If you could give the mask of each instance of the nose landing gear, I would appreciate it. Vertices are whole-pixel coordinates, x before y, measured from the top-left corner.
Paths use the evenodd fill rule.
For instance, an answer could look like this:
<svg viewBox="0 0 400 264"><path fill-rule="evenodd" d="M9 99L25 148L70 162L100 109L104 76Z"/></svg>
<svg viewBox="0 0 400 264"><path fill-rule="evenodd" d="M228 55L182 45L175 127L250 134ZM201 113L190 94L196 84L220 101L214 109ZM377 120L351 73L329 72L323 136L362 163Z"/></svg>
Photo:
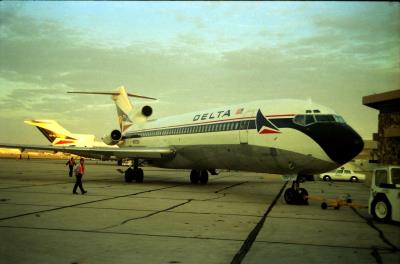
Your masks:
<svg viewBox="0 0 400 264"><path fill-rule="evenodd" d="M291 187L287 189L286 190L284 194L284 198L287 204L304 205L308 205L308 193L306 189L302 188L300 188L300 183L304 181L304 176L302 175L298 175L296 179L297 180L294 180Z"/></svg>

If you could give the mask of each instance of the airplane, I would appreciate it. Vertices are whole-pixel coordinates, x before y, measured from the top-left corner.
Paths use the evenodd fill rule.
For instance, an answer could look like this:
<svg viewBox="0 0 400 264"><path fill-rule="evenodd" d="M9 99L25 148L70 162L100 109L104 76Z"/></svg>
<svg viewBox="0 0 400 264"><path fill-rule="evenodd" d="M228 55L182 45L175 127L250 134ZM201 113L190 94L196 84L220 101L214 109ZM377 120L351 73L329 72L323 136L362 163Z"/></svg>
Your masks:
<svg viewBox="0 0 400 264"><path fill-rule="evenodd" d="M108 147L115 148L118 146L112 146L108 145L101 141L96 141L94 135L90 134L76 134L70 132L60 125L57 121L53 120L37 120L33 119L24 121L24 123L34 126L40 131L53 146L58 146L81 147ZM93 158L103 160L112 160L116 159L107 155L100 155L93 153L91 154L86 154L85 157ZM118 159L118 165L122 165L122 159Z"/></svg>
<svg viewBox="0 0 400 264"><path fill-rule="evenodd" d="M53 120L37 120L33 119L31 120L27 120L23 123L34 126L40 131L53 146L67 146L90 147L100 147L98 146L104 147L109 146L101 141L95 141L95 136L91 134L76 134L70 132L60 125L57 121Z"/></svg>
<svg viewBox="0 0 400 264"><path fill-rule="evenodd" d="M288 175L294 176L292 186L285 191L284 198L288 204L307 204L308 194L306 189L300 188L300 184L306 176L333 170L351 160L363 149L364 144L360 135L347 124L342 117L329 108L308 100L287 99L263 100L222 107L151 120L153 112L152 106L134 107L128 97L134 97L155 100L154 98L127 93L122 85L116 92L68 92L72 93L111 95L116 105L120 128L107 133L101 140L108 145L115 145L119 148L92 147L85 148L62 146L48 146L0 143L0 147L26 148L59 151L85 156L90 155L114 156L121 159L125 158L133 160L133 167L125 170L125 181L130 182L134 180L138 183L143 182L144 174L142 167L144 162L160 168L190 169L190 183L195 184L207 184L209 177L209 172L214 175L216 169L224 169Z"/></svg>

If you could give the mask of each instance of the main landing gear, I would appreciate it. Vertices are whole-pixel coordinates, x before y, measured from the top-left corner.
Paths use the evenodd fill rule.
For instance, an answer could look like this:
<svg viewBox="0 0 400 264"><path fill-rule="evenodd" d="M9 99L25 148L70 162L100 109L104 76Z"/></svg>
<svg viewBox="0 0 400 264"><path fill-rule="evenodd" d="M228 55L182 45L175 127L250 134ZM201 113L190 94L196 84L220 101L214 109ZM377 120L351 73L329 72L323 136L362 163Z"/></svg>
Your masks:
<svg viewBox="0 0 400 264"><path fill-rule="evenodd" d="M134 180L138 183L142 183L144 178L144 173L142 169L140 168L139 167L139 161L138 159L134 159L133 167L134 168L130 167L125 171L125 182L131 182Z"/></svg>
<svg viewBox="0 0 400 264"><path fill-rule="evenodd" d="M302 188L300 188L300 183L304 181L304 176L302 175L298 175L296 179L297 180L294 180L291 187L287 189L286 190L284 194L284 198L287 204L306 205L308 204L308 193L306 189Z"/></svg>
<svg viewBox="0 0 400 264"><path fill-rule="evenodd" d="M193 169L190 174L190 180L192 184L196 184L200 182L202 184L207 184L209 176L208 175L208 171L206 170L197 170Z"/></svg>

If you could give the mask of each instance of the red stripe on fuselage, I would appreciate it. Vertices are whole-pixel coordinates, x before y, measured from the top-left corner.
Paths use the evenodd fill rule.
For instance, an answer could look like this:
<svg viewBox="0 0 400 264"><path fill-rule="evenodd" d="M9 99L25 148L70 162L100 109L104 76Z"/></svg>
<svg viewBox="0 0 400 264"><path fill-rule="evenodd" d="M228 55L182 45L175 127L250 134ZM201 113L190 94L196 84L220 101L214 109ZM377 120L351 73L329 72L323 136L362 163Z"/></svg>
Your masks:
<svg viewBox="0 0 400 264"><path fill-rule="evenodd" d="M54 144L59 145L65 144L74 143L74 141L62 140L60 141Z"/></svg>

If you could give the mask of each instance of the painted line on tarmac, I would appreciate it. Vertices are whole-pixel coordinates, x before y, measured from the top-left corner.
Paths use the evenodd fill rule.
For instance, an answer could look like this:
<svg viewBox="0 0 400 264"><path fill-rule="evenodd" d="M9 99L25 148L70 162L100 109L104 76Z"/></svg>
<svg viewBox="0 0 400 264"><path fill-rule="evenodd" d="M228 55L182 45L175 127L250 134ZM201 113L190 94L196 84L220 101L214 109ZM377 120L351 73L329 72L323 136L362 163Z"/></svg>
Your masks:
<svg viewBox="0 0 400 264"><path fill-rule="evenodd" d="M177 187L182 185L173 185L175 186L164 187L140 192L124 195L117 196L100 199L91 201L74 204L65 206L58 207L56 208L38 211L22 214L7 217L1 218L0 217L0 221L5 220L16 218L24 216L37 214L49 212L62 209L74 207L81 205L91 204L93 203L110 200L126 197L133 196L145 193L148 193L161 190Z"/></svg>
<svg viewBox="0 0 400 264"><path fill-rule="evenodd" d="M282 194L285 188L288 183L288 181L286 181L281 188L277 195L273 201L267 209L263 216L250 233L244 242L239 250L232 259L231 264L239 264L242 262L246 255L249 251L257 236L263 226L266 219L268 215Z"/></svg>

